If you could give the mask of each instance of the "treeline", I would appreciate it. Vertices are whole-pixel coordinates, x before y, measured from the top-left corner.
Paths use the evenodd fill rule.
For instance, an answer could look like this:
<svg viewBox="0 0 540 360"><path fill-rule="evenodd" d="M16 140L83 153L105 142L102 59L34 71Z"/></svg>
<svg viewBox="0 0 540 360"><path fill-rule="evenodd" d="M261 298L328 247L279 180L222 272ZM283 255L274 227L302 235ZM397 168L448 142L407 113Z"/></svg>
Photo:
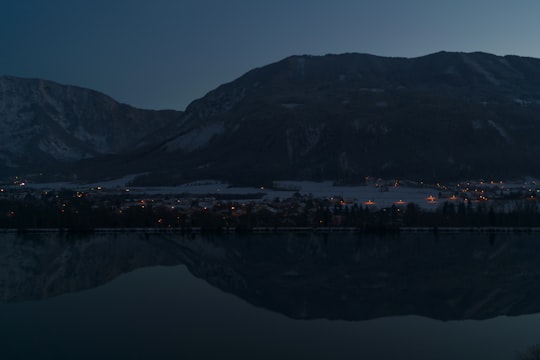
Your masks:
<svg viewBox="0 0 540 360"><path fill-rule="evenodd" d="M296 227L352 227L365 230L395 230L402 226L415 227L540 227L540 216L536 201L517 201L510 204L511 208L505 209L482 203L472 206L472 204L445 202L435 210L426 210L411 202L403 207L394 206L382 209L374 209L366 206L338 204L323 200L310 199L302 202L293 200L282 201L276 200L269 204L254 203L244 204L229 202L220 202L210 208L200 208L195 204L188 209L151 205L122 207L120 200L109 200L96 204L85 198L70 197L69 200L43 201L36 199L14 200L0 200L0 228L20 229L51 228L71 229L76 231L91 230L97 228L168 228L184 229L199 228L206 230L235 229L248 231L257 227L277 228Z"/></svg>

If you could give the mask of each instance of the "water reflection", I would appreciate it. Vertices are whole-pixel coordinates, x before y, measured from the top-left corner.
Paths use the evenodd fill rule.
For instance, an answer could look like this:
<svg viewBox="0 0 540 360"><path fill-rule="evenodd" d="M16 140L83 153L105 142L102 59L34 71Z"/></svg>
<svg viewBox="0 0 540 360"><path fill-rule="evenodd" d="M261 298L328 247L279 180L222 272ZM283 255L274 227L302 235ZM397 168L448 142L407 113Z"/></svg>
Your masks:
<svg viewBox="0 0 540 360"><path fill-rule="evenodd" d="M193 235L124 233L81 236L52 234L2 234L0 239L0 299L4 302L16 302L41 299L100 286L125 273L142 267L185 264L191 273L225 292L234 294L252 304L295 318L307 319L324 318L328 319L361 320L400 315L416 315L442 320L485 319L506 315L540 313L540 243L530 235L482 234L451 235L411 234L379 237L354 234Z"/></svg>

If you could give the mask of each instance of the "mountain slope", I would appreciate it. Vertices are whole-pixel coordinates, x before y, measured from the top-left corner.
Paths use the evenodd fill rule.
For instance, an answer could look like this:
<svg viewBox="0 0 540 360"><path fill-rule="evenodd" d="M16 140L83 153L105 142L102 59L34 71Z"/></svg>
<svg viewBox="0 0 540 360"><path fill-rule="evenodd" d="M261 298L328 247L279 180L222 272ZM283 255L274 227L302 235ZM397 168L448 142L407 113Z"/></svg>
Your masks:
<svg viewBox="0 0 540 360"><path fill-rule="evenodd" d="M442 52L418 58L389 58L360 54L316 56L295 56L249 72L235 81L221 86L191 104L186 110L173 137L140 158L142 163L152 163L154 174L140 180L150 182L166 178L176 182L208 177L224 178L234 182L253 182L283 178L355 181L366 176L436 179L472 177L515 177L540 174L535 166L540 150L537 140L540 134L540 60L513 56L500 57L483 53L450 53Z"/></svg>
<svg viewBox="0 0 540 360"><path fill-rule="evenodd" d="M144 138L177 118L182 113L173 111L153 111L136 109L127 105L118 103L111 98L98 92L78 87L61 85L50 81L9 77L0 77L0 165L9 168L13 171L32 171L49 167L64 162L69 162L111 153L120 153L142 146L145 142ZM161 135L151 139L157 140Z"/></svg>

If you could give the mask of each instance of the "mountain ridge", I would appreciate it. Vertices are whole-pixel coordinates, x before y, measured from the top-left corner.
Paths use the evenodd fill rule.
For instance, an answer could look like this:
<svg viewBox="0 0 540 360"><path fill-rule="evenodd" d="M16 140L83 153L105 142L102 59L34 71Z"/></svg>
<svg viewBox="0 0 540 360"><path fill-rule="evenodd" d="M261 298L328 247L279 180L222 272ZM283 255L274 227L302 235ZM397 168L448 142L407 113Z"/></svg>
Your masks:
<svg viewBox="0 0 540 360"><path fill-rule="evenodd" d="M272 64L251 70L234 81L221 85L187 107L176 136L154 152L168 159L172 158L193 171L174 171L175 182L225 175L230 182L243 182L245 178L260 182L266 178L355 181L367 176L432 179L478 177L518 177L537 174L528 164L533 161L539 150L535 143L540 128L537 107L540 103L540 60L515 56L500 57L492 54L441 52L416 58L392 58L363 54L352 54L317 56L291 56ZM171 168L166 176L163 172L157 177L171 177Z"/></svg>
<svg viewBox="0 0 540 360"><path fill-rule="evenodd" d="M31 171L39 169L44 172L50 167L111 153L121 153L142 146L145 137L174 120L180 113L172 111L157 111L141 110L117 102L109 96L93 90L71 85L64 85L51 81L39 79L29 79L3 75L0 79L0 143L0 163L4 162L4 167Z"/></svg>
<svg viewBox="0 0 540 360"><path fill-rule="evenodd" d="M175 184L203 178L213 178L236 183L262 183L277 179L330 180L341 182L357 182L368 176L433 180L461 178L515 178L540 175L534 164L540 153L536 140L540 134L540 59L511 55L501 56L480 52L442 52L413 58L390 57L353 53L320 56L294 55L271 64L253 69L236 79L221 85L189 104L185 111L162 123L151 136L145 130L137 147L126 146L110 155L103 151L80 157L71 166L79 179L89 178L95 172L111 177L137 173L146 173L135 180L140 184Z"/></svg>

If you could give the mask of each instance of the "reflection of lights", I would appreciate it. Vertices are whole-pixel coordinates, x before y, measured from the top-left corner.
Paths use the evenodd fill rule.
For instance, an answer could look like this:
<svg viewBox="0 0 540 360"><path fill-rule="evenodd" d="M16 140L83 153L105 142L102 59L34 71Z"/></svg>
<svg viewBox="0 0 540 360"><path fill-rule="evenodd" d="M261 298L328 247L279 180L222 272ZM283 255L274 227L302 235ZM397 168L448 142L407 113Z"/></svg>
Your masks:
<svg viewBox="0 0 540 360"><path fill-rule="evenodd" d="M449 199L452 200L457 200L457 196L456 195L452 195L452 197L451 195Z"/></svg>
<svg viewBox="0 0 540 360"><path fill-rule="evenodd" d="M402 200L398 200L400 201L394 202L394 204L399 205L403 205L407 203Z"/></svg>
<svg viewBox="0 0 540 360"><path fill-rule="evenodd" d="M373 200L369 200L367 201L362 204L366 205L370 206L368 205L374 205L376 204Z"/></svg>
<svg viewBox="0 0 540 360"><path fill-rule="evenodd" d="M434 196L430 195L425 199L429 201L427 202L435 202L436 200L436 198Z"/></svg>

